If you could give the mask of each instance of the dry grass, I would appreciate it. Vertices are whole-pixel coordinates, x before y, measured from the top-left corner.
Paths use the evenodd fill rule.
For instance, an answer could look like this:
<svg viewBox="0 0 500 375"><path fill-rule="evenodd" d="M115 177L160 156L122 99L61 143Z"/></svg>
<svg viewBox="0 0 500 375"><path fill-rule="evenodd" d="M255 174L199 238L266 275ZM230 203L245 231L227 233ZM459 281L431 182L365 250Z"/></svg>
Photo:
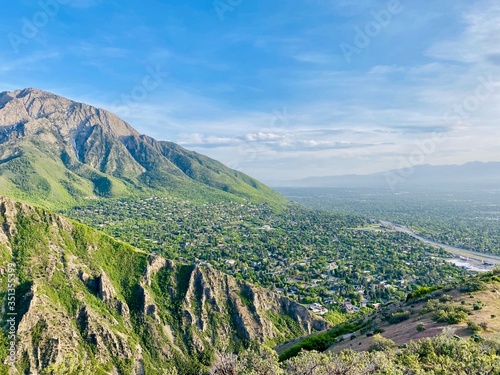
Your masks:
<svg viewBox="0 0 500 375"><path fill-rule="evenodd" d="M381 336L393 340L398 347L413 340L417 340L428 337L433 337L440 334L445 327L451 327L458 336L465 337L471 336L472 332L467 328L467 324L463 323L452 325L445 323L437 323L432 320L432 312L422 314L422 310L427 302L422 302L418 303L401 303L395 304L385 310L388 312L395 311L400 308L414 311L409 319L400 323L394 324L390 324L382 319L380 312L375 321L378 327L384 330ZM500 283L488 284L488 290L471 293L464 293L457 290L448 291L443 294L451 295L453 303L460 304L464 301L465 306L472 311L468 319L478 324L487 323L488 329L479 333L486 338L500 337ZM345 349L351 349L359 351L367 350L372 342L372 338L356 333L356 338L352 340L348 339L334 345L329 350L335 352L339 352ZM473 305L478 302L484 305L481 310L473 310ZM416 326L422 322L425 326L425 331L418 332Z"/></svg>

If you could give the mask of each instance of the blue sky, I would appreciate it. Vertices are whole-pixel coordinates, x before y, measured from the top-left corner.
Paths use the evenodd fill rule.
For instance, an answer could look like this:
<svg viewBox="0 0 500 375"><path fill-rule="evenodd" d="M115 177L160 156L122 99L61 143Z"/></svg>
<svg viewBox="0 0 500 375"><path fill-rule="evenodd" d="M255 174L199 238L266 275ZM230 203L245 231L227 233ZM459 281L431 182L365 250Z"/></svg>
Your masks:
<svg viewBox="0 0 500 375"><path fill-rule="evenodd" d="M159 139L175 141L187 148L203 153L265 181L351 173L362 174L425 163L446 164L474 161L499 161L500 75L500 4L496 1L441 0L437 2L401 0L335 0L255 1L246 0L188 1L22 0L3 4L0 19L0 91L35 87L114 111L141 132Z"/></svg>

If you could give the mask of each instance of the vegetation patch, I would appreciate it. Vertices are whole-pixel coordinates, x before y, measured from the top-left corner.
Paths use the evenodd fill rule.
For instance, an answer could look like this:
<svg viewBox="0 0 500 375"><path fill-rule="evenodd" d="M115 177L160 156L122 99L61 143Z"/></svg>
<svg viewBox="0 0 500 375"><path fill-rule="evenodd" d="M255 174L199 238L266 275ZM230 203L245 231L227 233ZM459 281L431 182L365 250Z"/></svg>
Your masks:
<svg viewBox="0 0 500 375"><path fill-rule="evenodd" d="M279 357L279 361L284 361L297 355L301 350L312 351L316 351L323 352L336 342L339 337L348 334L355 332L363 327L362 326L348 323L347 324L343 324L332 329L325 333L321 333L313 336L309 336L299 343L282 353Z"/></svg>
<svg viewBox="0 0 500 375"><path fill-rule="evenodd" d="M393 313L391 313L387 318L387 322L388 320L389 324L396 324L404 321L409 319L411 314L410 311L398 311Z"/></svg>
<svg viewBox="0 0 500 375"><path fill-rule="evenodd" d="M434 299L428 301L425 307L422 311L425 312L434 312L432 319L437 322L452 324L457 324L463 322L465 322L468 318L470 311L467 307L449 302L442 303L438 300Z"/></svg>
<svg viewBox="0 0 500 375"><path fill-rule="evenodd" d="M442 287L440 286L422 286L407 295L406 301L423 298L424 297L435 291L442 289Z"/></svg>
<svg viewBox="0 0 500 375"><path fill-rule="evenodd" d="M283 339L275 340L275 344L279 344L287 340L302 336L305 332L298 322L289 316L284 314L280 314L270 310L266 312L266 315L271 321L277 330L277 332Z"/></svg>

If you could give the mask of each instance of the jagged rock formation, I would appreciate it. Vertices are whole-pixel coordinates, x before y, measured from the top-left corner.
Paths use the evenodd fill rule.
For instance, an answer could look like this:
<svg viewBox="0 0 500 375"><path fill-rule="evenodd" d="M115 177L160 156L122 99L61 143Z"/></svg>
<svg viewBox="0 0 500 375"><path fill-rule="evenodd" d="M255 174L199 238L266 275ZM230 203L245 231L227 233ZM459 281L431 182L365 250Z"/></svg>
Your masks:
<svg viewBox="0 0 500 375"><path fill-rule="evenodd" d="M95 196L108 197L157 191L179 193L186 197L190 196L239 197L261 202L266 201L277 203L285 201L280 195L259 182L216 161L200 154L186 150L171 142L158 141L139 133L128 124L110 112L66 99L50 93L35 89L26 89L0 93L0 193L48 206L65 204L70 205Z"/></svg>
<svg viewBox="0 0 500 375"><path fill-rule="evenodd" d="M246 346L249 342L273 345L288 339L326 328L326 323L320 318L312 316L303 306L269 291L224 274L207 265L183 265L141 251L82 225L31 206L0 197L0 282L4 283L7 278L5 264L13 261L17 266L17 282L16 295L17 323L16 366L19 373L42 374L162 374L175 367L193 375L210 362L216 349L225 350Z"/></svg>

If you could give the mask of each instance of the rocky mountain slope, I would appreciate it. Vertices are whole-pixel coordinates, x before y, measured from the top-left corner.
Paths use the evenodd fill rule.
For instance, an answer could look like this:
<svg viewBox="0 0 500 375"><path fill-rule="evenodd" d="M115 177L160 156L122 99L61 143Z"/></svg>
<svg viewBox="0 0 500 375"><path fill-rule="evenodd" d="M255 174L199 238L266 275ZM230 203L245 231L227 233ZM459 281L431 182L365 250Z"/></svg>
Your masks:
<svg viewBox="0 0 500 375"><path fill-rule="evenodd" d="M157 141L150 137L140 134L128 124L109 112L36 89L26 89L0 93L0 193L51 207L76 204L86 198L120 196L157 192L167 192L189 197L244 199L280 204L285 201L280 195L256 180L240 172L233 170L210 158L187 150L171 142Z"/></svg>
<svg viewBox="0 0 500 375"><path fill-rule="evenodd" d="M2 306L2 325L7 326L6 294L10 262L15 264L16 354L16 367L19 373L42 374L164 374L175 368L181 373L196 374L211 362L217 350L224 351L252 345L272 345L328 327L322 319L311 315L306 308L279 295L216 271L211 266L202 264L190 265L179 264L144 252L89 228L38 208L0 197L0 275ZM7 348L10 344L2 332L0 339L0 373L7 373Z"/></svg>

